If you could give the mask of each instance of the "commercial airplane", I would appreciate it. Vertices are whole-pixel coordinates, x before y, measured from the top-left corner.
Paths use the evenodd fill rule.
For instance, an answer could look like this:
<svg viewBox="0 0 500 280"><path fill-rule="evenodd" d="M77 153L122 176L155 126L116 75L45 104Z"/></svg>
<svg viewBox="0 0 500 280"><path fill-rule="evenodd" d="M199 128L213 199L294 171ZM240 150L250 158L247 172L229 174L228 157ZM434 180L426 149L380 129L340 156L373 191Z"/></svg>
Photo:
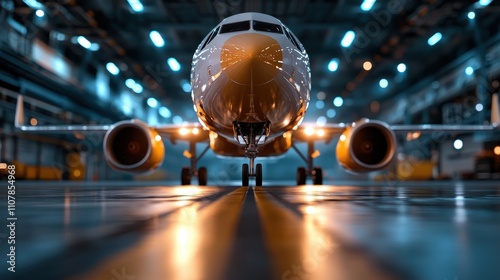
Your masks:
<svg viewBox="0 0 500 280"><path fill-rule="evenodd" d="M100 131L105 132L104 143L104 155L109 165L116 170L131 172L145 172L156 168L162 164L165 152L162 136L174 142L181 140L190 142L190 149L184 154L191 159L191 167L182 169L181 184L186 185L191 183L191 176L197 176L200 185L207 185L207 171L204 167L197 169L197 162L210 147L216 155L249 158L249 164L242 164L242 186L248 186L250 178L255 178L255 186L262 186L262 164L254 164L257 156L265 157L282 155L293 147L306 162L308 167L297 168L297 184L306 184L306 177L312 177L313 184L323 184L322 168L312 166L315 155L314 146L315 141L329 141L334 137L341 135L336 150L338 163L344 168L356 172L367 172L385 169L393 160L396 149L395 132L432 131L491 131L499 128L498 95L494 95L491 125L390 125L378 120L362 119L351 124L331 124L320 126L301 124L309 104L311 88L309 58L303 46L294 34L275 17L259 13L243 13L226 18L207 35L198 47L193 57L191 74L192 98L200 124L150 126L137 119L121 121L112 125L24 126L23 97L18 97L15 126L21 130L28 132L83 132ZM295 148L294 142L308 142L308 152L306 157ZM209 141L209 146L200 154L196 154L196 143Z"/></svg>

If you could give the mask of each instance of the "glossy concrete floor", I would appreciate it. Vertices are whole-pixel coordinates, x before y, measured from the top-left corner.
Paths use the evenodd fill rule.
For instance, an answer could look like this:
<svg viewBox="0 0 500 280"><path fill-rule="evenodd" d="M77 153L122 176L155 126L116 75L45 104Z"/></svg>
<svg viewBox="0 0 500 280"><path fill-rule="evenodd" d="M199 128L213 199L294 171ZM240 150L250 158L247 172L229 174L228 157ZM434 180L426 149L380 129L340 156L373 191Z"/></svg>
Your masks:
<svg viewBox="0 0 500 280"><path fill-rule="evenodd" d="M500 182L447 182L435 183L363 184L350 182L329 186L307 186L293 187L266 186L262 188L174 186L114 182L94 184L17 182L16 273L7 272L7 229L0 227L1 279L95 279L118 280L193 279L479 279L500 279ZM7 209L6 200L3 194L0 209Z"/></svg>

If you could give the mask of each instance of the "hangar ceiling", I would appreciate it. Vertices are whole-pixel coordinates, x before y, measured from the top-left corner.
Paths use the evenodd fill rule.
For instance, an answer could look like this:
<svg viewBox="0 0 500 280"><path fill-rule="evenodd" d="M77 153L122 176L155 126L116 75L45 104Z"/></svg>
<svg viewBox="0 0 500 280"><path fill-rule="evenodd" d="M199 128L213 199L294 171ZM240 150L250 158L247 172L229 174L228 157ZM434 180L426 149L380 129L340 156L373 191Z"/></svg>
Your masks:
<svg viewBox="0 0 500 280"><path fill-rule="evenodd" d="M341 96L344 100L344 104L329 121L349 121L364 114L373 115L384 109L384 102L409 94L406 90L424 80L428 80L441 69L472 50L481 50L482 44L498 36L500 26L498 1L481 5L488 1L456 1L434 0L421 1L403 0L377 0L369 10L362 6L363 0L349 1L311 1L304 0L282 1L203 0L197 1L175 0L170 1L154 0L87 0L83 1L71 0L45 1L25 0L3 0L2 5L2 14L8 10L16 18L31 22L38 36L78 65L105 65L112 61L121 71L114 79L122 83L130 78L140 82L144 89L142 95L146 98L151 96L172 110L174 114L185 115L188 120L195 120L189 93L183 91L183 85L189 80L191 59L195 49L209 31L225 17L242 12L252 11L266 13L277 17L294 32L304 45L311 59L312 79L312 120L331 113L334 98ZM341 43L348 30L355 31L356 37L351 46L342 48ZM80 36L99 46L98 50L92 51L81 47L77 40ZM157 48L149 37L152 30L157 31L164 40L164 46ZM181 69L176 72L169 68L167 60L172 57L180 63ZM440 34L440 40L432 46L429 40L434 34ZM36 3L42 4L43 15L37 12ZM373 104L374 99L378 101L376 111Z"/></svg>

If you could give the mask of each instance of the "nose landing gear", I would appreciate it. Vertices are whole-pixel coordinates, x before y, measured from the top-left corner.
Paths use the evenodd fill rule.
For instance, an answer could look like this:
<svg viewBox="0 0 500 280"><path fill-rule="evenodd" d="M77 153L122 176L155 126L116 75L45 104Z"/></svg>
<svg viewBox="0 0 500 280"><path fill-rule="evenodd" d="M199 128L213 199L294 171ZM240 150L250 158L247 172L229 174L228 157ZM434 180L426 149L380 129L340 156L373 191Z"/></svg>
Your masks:
<svg viewBox="0 0 500 280"><path fill-rule="evenodd" d="M259 151L259 144L263 144L269 134L270 122L252 123L234 122L234 131L235 137L240 143L245 145L245 155L249 160L249 164L242 164L242 186L249 186L249 181L250 177L255 178L255 186L262 186L262 164L255 165L255 160Z"/></svg>

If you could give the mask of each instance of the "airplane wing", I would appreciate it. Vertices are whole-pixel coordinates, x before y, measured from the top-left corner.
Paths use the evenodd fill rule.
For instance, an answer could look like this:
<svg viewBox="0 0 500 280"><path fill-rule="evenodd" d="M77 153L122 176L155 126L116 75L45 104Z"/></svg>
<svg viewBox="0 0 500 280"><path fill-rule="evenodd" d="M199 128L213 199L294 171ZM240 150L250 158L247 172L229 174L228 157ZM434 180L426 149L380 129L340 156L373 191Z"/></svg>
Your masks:
<svg viewBox="0 0 500 280"><path fill-rule="evenodd" d="M17 101L15 117L15 127L23 132L40 133L75 133L75 134L92 132L97 133L106 133L115 127L115 124L97 125L49 125L33 126L25 124L24 113L24 99L22 95L19 95ZM182 140L190 142L203 142L209 140L209 132L202 127L200 123L187 123L189 124L176 125L170 124L166 125L152 126L148 127L156 132L163 137L169 139L174 143L178 140Z"/></svg>

